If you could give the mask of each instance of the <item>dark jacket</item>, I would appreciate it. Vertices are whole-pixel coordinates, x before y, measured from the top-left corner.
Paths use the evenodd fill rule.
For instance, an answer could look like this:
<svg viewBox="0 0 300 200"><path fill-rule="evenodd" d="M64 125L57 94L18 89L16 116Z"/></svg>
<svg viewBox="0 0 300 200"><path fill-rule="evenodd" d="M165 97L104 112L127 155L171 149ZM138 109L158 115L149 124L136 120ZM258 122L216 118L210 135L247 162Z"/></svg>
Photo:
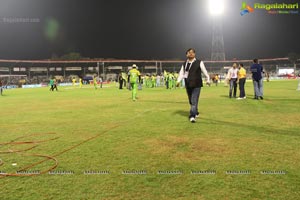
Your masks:
<svg viewBox="0 0 300 200"><path fill-rule="evenodd" d="M258 81L262 79L263 67L259 64L257 64L255 63L251 65L250 70L252 73L252 79L256 81Z"/></svg>
<svg viewBox="0 0 300 200"><path fill-rule="evenodd" d="M195 60L192 64L189 69L189 73L187 78L185 80L186 87L190 88L194 88L203 87L203 83L201 73L200 62L202 61L198 60ZM186 65L186 61L183 65L184 68Z"/></svg>

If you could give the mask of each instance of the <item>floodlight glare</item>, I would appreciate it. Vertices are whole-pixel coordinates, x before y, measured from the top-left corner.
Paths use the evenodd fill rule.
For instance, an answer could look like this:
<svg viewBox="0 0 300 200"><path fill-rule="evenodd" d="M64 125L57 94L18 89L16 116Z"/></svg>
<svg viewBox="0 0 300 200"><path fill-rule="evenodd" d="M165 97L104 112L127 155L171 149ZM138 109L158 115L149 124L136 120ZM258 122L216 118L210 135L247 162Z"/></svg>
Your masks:
<svg viewBox="0 0 300 200"><path fill-rule="evenodd" d="M222 15L224 11L224 0L209 0L209 8L211 15L216 16L218 15Z"/></svg>

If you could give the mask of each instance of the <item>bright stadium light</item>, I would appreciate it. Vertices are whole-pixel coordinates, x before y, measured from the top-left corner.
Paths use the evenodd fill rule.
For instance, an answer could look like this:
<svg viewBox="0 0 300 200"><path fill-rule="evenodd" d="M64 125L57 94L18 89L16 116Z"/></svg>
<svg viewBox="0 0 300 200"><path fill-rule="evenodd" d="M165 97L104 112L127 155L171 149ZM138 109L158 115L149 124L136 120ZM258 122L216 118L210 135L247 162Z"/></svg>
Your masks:
<svg viewBox="0 0 300 200"><path fill-rule="evenodd" d="M209 0L209 8L211 15L215 16L222 15L224 11L224 0Z"/></svg>

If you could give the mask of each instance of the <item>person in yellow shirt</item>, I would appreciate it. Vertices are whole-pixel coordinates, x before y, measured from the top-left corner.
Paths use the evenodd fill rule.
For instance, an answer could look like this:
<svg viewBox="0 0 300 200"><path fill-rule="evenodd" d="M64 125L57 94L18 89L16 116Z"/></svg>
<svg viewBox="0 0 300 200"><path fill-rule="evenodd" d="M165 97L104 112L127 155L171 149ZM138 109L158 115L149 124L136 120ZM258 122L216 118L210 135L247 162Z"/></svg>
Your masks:
<svg viewBox="0 0 300 200"><path fill-rule="evenodd" d="M72 80L72 84L74 87L76 83L76 79L74 77Z"/></svg>
<svg viewBox="0 0 300 200"><path fill-rule="evenodd" d="M82 88L82 78L79 78L79 87Z"/></svg>
<svg viewBox="0 0 300 200"><path fill-rule="evenodd" d="M217 73L214 77L214 81L216 85L217 87L218 85L219 79L219 75Z"/></svg>
<svg viewBox="0 0 300 200"><path fill-rule="evenodd" d="M176 85L173 85L174 81L174 77L172 73L169 73L168 76L168 89L174 89L172 88Z"/></svg>
<svg viewBox="0 0 300 200"><path fill-rule="evenodd" d="M156 87L156 78L155 74L152 74L151 79L151 86L152 88Z"/></svg>
<svg viewBox="0 0 300 200"><path fill-rule="evenodd" d="M135 101L136 101L137 90L137 86L141 81L141 76L139 70L137 70L137 66L134 64L128 74L128 83L132 84L131 85L132 91L132 100ZM138 80L138 84L137 82Z"/></svg>
<svg viewBox="0 0 300 200"><path fill-rule="evenodd" d="M241 99L246 99L245 90L246 75L246 71L244 67L243 68L243 64L239 64L238 77L238 81L240 93L240 96L236 99L240 100Z"/></svg>
<svg viewBox="0 0 300 200"><path fill-rule="evenodd" d="M97 84L97 78L98 77L94 76L93 80L93 84L96 91L97 87L98 82Z"/></svg>

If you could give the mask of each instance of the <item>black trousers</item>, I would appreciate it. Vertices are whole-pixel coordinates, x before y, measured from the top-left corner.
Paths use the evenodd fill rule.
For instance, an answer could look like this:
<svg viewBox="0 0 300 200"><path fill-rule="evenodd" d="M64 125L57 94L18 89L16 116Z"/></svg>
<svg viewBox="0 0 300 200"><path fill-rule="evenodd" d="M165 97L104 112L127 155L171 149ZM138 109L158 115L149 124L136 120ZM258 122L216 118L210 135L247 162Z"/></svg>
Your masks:
<svg viewBox="0 0 300 200"><path fill-rule="evenodd" d="M246 78L243 78L239 79L239 86L240 94L240 98L242 98L246 96L245 93L245 86Z"/></svg>
<svg viewBox="0 0 300 200"><path fill-rule="evenodd" d="M120 79L119 82L119 89L123 89L123 79Z"/></svg>
<svg viewBox="0 0 300 200"><path fill-rule="evenodd" d="M58 89L56 84L54 84L53 87L52 91L54 91L55 88L57 92Z"/></svg>

